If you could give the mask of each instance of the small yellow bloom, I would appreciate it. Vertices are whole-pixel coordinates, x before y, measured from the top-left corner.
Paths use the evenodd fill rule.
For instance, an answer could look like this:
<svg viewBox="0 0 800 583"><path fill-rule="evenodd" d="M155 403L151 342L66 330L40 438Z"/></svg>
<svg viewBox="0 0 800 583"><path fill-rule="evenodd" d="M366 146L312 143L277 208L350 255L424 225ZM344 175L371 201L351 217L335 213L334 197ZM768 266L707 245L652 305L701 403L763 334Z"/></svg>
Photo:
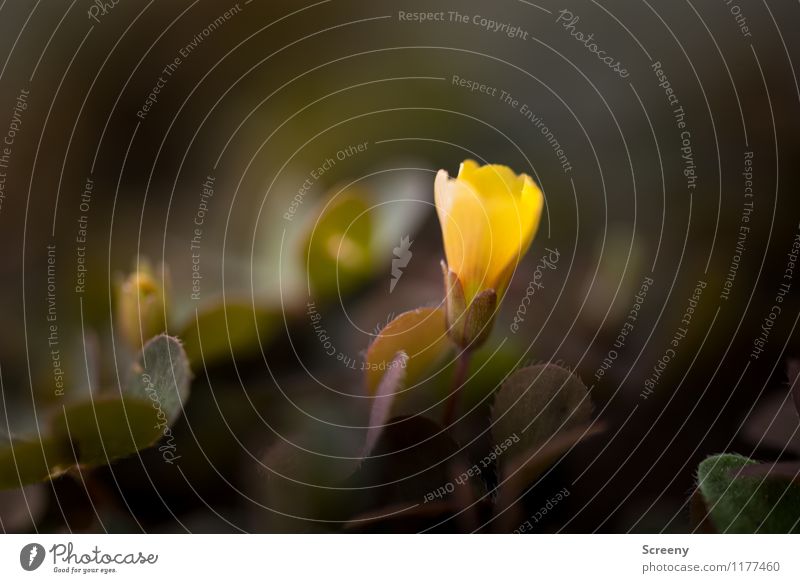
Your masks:
<svg viewBox="0 0 800 583"><path fill-rule="evenodd" d="M122 336L132 348L139 350L150 339L166 330L166 285L157 278L147 261L142 261L138 270L132 273L123 281L119 283L117 301L117 326Z"/></svg>
<svg viewBox="0 0 800 583"><path fill-rule="evenodd" d="M470 320L473 328L478 324L486 335L496 305L500 300L520 259L527 251L537 231L543 207L543 193L528 175L518 175L506 166L498 165L480 166L472 160L466 160L461 165L457 178L452 179L445 170L440 170L435 181L435 203L442 230L447 266L445 274L448 294L448 323L452 328L458 319ZM457 343L464 345L477 339L473 333L466 333L459 327ZM485 305L475 306L481 313L467 319L467 314L477 298Z"/></svg>
<svg viewBox="0 0 800 583"><path fill-rule="evenodd" d="M531 178L524 174L517 175L508 167L500 165L479 166L473 160L467 160L461 164L457 179L451 179L445 170L440 170L435 180L435 202L442 230L448 267L460 278L468 305L481 290L494 289L501 297L519 259L526 253L537 231L543 206L543 195Z"/></svg>

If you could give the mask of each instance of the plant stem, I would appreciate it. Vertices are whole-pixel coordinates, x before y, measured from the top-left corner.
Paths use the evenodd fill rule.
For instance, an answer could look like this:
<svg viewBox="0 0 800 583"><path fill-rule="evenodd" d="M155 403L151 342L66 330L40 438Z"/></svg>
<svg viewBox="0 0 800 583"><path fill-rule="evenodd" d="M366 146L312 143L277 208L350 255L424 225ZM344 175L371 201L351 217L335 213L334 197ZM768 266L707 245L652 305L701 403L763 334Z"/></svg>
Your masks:
<svg viewBox="0 0 800 583"><path fill-rule="evenodd" d="M468 349L464 349L457 360L456 367L453 378L452 390L445 405L445 410L443 418L443 422L446 427L453 423L460 393L464 385L467 378L471 356L471 351Z"/></svg>

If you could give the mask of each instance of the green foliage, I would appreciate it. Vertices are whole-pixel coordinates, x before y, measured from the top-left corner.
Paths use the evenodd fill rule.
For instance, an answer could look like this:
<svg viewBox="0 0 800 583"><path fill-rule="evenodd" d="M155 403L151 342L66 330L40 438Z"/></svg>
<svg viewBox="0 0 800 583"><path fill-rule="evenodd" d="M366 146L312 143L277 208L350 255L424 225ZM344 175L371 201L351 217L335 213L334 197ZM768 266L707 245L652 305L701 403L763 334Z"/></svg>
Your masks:
<svg viewBox="0 0 800 583"><path fill-rule="evenodd" d="M590 418L592 407L587 388L578 377L562 367L552 364L525 367L510 375L496 395L492 415L492 432L496 442L501 442L515 434L519 436L518 450L531 450L541 445L561 431L566 431L585 424Z"/></svg>
<svg viewBox="0 0 800 583"><path fill-rule="evenodd" d="M88 399L66 404L45 415L49 420L39 436L21 439L9 438L0 442L0 488L12 488L57 477L74 466L91 467L110 463L116 459L130 455L155 443L162 437L171 435L170 426L177 418L189 394L190 372L184 350L176 339L162 335L154 338L146 344L124 387L118 393L108 392L90 395Z"/></svg>
<svg viewBox="0 0 800 583"><path fill-rule="evenodd" d="M720 454L706 459L698 466L698 486L717 531L724 533L800 533L800 486L786 479L764 475L746 475L749 470L757 467L758 463L748 458L733 454Z"/></svg>
<svg viewBox="0 0 800 583"><path fill-rule="evenodd" d="M355 435L340 431L334 426L308 422L302 430L287 436L282 436L269 448L261 459L255 497L265 508L255 516L262 523L257 526L266 526L270 531L283 532L323 531L333 526L326 521L343 521L350 513L349 507L354 493L342 488L342 484L355 472L360 462L361 440L354 439Z"/></svg>
<svg viewBox="0 0 800 583"><path fill-rule="evenodd" d="M162 410L170 423L174 422L181 410L184 401L188 398L191 375L186 354L180 342L176 339L162 335L150 341L145 347L136 364L132 367L124 389L124 394L134 398L153 402Z"/></svg>
<svg viewBox="0 0 800 583"><path fill-rule="evenodd" d="M66 452L55 440L49 437L44 437L40 440L35 438L21 439L15 439L5 436L0 439L0 489L16 488L23 485L42 481L59 475L65 472L68 468Z"/></svg>
<svg viewBox="0 0 800 583"><path fill-rule="evenodd" d="M523 368L511 374L498 392L492 413L492 432L495 442L499 444L519 438L500 459L501 470L498 495L496 503L498 510L504 512L554 463L578 443L602 431L604 427L600 423L589 424L592 407L587 389L577 376L562 367L552 364L546 364ZM509 512L504 519L511 518Z"/></svg>
<svg viewBox="0 0 800 583"><path fill-rule="evenodd" d="M276 313L265 308L255 306L246 302L233 302L223 303L221 299L218 303L209 304L190 317L179 333L189 360L196 370L226 358L241 357L258 350L259 343L263 344L271 338L277 326L279 319Z"/></svg>
<svg viewBox="0 0 800 583"><path fill-rule="evenodd" d="M321 296L335 296L350 290L356 285L370 276L373 270L373 254L372 243L374 228L369 202L363 194L357 191L350 191L329 200L312 226L303 249L303 259L305 263L310 284L315 294Z"/></svg>
<svg viewBox="0 0 800 583"><path fill-rule="evenodd" d="M423 379L436 363L440 361L451 347L446 331L444 310L437 308L419 308L399 315L385 326L370 346L366 354L367 366L366 379L368 392L373 395L377 390L383 376L394 364L397 354L401 352L408 356L402 363L406 370L404 380L407 387Z"/></svg>
<svg viewBox="0 0 800 583"><path fill-rule="evenodd" d="M129 398L111 398L105 397L88 402L79 403L64 407L63 414L54 416L52 429L55 439L64 446L66 454L64 463L92 467L110 463L115 459L129 455L154 443L162 435L158 425L158 419L151 404L147 401Z"/></svg>

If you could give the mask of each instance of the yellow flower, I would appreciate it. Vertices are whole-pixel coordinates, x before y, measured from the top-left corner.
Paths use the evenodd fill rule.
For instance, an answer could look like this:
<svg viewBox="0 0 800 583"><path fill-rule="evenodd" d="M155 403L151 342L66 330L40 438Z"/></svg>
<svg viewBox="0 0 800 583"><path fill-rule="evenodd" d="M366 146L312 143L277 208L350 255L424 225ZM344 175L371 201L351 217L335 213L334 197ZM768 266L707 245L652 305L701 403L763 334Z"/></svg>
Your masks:
<svg viewBox="0 0 800 583"><path fill-rule="evenodd" d="M452 179L445 170L440 170L435 180L435 202L442 231L447 264L445 274L448 296L448 324L451 329L451 336L462 346L478 341L488 335L496 305L502 297L519 260L527 251L537 231L543 207L543 193L528 175L518 175L506 166L498 165L480 166L472 160L466 160L461 165L457 178Z"/></svg>
<svg viewBox="0 0 800 583"><path fill-rule="evenodd" d="M139 350L151 338L167 330L165 317L166 309L166 288L165 283L156 278L151 267L146 261L142 261L138 270L132 273L123 281L118 284L117 307L117 326L122 336L132 348Z"/></svg>

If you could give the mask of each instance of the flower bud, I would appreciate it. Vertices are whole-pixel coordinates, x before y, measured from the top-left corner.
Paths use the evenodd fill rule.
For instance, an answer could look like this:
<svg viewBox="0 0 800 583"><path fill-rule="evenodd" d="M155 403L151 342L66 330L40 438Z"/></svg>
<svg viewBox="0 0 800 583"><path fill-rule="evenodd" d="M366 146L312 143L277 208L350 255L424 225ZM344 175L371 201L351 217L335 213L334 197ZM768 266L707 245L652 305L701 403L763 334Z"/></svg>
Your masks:
<svg viewBox="0 0 800 583"><path fill-rule="evenodd" d="M440 170L435 180L435 201L442 232L447 263L443 266L446 293L448 330L453 341L461 347L476 347L486 339L491 330L495 313L516 267L522 257L527 251L537 231L543 207L543 195L531 178L524 174L517 175L506 166L496 165L480 166L472 160L466 160L461 165L458 176L452 180L445 170Z"/></svg>
<svg viewBox="0 0 800 583"><path fill-rule="evenodd" d="M143 262L138 269L118 285L117 311L117 327L124 340L134 349L140 350L148 340L166 330L166 291L164 283L157 278L148 264Z"/></svg>

